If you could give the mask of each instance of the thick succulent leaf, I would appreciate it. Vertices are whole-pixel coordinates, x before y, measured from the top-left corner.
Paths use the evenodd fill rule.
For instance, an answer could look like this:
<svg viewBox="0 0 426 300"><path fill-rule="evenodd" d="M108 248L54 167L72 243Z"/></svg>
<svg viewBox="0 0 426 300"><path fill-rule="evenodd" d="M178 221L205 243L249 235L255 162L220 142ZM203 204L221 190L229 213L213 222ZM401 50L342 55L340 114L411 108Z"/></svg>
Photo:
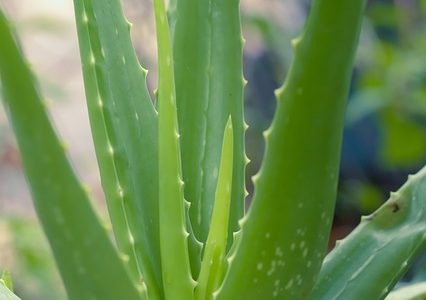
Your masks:
<svg viewBox="0 0 426 300"><path fill-rule="evenodd" d="M347 237L338 243L335 249L326 257L317 283L313 293L311 299L343 299L347 300L354 299L361 299L367 290L370 299L383 299L405 272L415 257L426 250L426 167L414 176L410 176L408 180L397 193L392 193L390 198L384 205L371 215L363 218L360 225Z"/></svg>
<svg viewBox="0 0 426 300"><path fill-rule="evenodd" d="M386 300L421 300L426 299L426 282L421 282L423 283L418 283L402 287L402 288L397 289L389 294L386 298Z"/></svg>
<svg viewBox="0 0 426 300"><path fill-rule="evenodd" d="M190 266L188 246L188 238L189 234L186 227L185 206L181 168L178 125L177 121L176 102L172 52L170 38L168 21L164 4L164 0L154 0L154 6L157 37L159 68L158 89L159 121L159 174L161 174L159 181L160 188L159 193L160 244L164 290L166 299L172 300L193 299L195 283L192 278Z"/></svg>
<svg viewBox="0 0 426 300"><path fill-rule="evenodd" d="M158 166L157 116L153 106L145 83L146 71L140 66L130 39L130 26L124 17L119 0L74 0L76 18L87 101L91 125L101 177L116 240L120 250L128 260L127 264L135 281L140 285L144 280L149 288L148 292L154 300L162 297L161 265L159 251L158 204Z"/></svg>
<svg viewBox="0 0 426 300"><path fill-rule="evenodd" d="M62 147L49 121L32 76L20 53L4 15L0 11L0 37L2 44L0 48L0 75L5 106L17 139L25 170L34 200L35 207L51 246L70 299L139 299L146 294L137 290L104 229L93 210L87 195L77 179L65 155Z"/></svg>
<svg viewBox="0 0 426 300"><path fill-rule="evenodd" d="M262 299L276 297L282 299L304 299L311 291L327 246L335 202L345 106L350 82L354 54L358 39L365 0L314 0L312 5L308 21L302 36L294 42L295 58L283 87L277 93L278 102L276 115L270 129L265 133L266 145L266 152L261 170L255 179L255 191L252 205L248 214L243 223L241 238L236 251L230 258L230 265L217 299Z"/></svg>
<svg viewBox="0 0 426 300"><path fill-rule="evenodd" d="M20 298L15 295L12 291L8 289L2 280L0 280L0 300L20 300Z"/></svg>
<svg viewBox="0 0 426 300"><path fill-rule="evenodd" d="M232 188L233 164L233 131L231 118L229 118L225 129L218 180L215 196L215 200L210 229L204 251L200 274L195 292L195 298L201 300L208 299L212 299L213 293L219 286L223 277L225 269L225 260L226 254L230 207Z"/></svg>
<svg viewBox="0 0 426 300"><path fill-rule="evenodd" d="M228 247L232 240L232 233L239 229L238 221L244 214L244 200L245 196L244 181L245 158L244 153L243 87L244 83L242 72L242 42L239 12L239 0L180 0L171 2L170 13L172 22L174 58L178 115L181 142L183 178L185 182L185 198L191 203L190 217L196 237L204 243L207 239L214 202L214 196L217 183L221 152L221 146L228 116L231 115L234 129L234 158L232 196L230 216Z"/></svg>

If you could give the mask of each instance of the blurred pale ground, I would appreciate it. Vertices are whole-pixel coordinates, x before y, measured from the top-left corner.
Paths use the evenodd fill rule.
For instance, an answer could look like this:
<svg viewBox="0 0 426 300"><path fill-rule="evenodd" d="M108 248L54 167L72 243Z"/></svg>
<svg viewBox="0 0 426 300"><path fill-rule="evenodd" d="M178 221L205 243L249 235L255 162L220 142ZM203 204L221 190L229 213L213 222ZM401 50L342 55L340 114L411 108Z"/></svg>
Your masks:
<svg viewBox="0 0 426 300"><path fill-rule="evenodd" d="M339 201L335 223L334 238L342 236L359 221L359 214L372 212L386 197L388 192L397 188L405 179L406 174L419 168L426 160L425 115L426 65L420 54L426 52L424 29L424 10L417 9L417 5L426 1L409 0L403 1L376 0L371 2L358 53L344 144ZM106 212L89 128L71 0L0 0L1 7L5 9L15 26L27 57L40 82L43 94L48 102L52 118L64 142L68 145L69 155L80 177L90 190L102 217L106 219ZM246 42L244 51L245 71L249 84L246 90L246 118L251 127L246 137L248 155L253 161L248 168L248 175L253 174L259 166L263 151L262 132L269 125L274 109L273 91L286 73L292 55L290 40L297 35L304 21L309 1L301 0L242 0L243 25ZM4 110L0 104L0 269L6 268L12 271L17 291L24 299L64 299L64 294L45 241L37 223L12 133L8 126ZM151 91L156 87L156 47L151 2L147 0L124 0L127 17L134 25L132 31L136 50L145 67L149 69L148 81ZM248 177L247 183L250 189L251 183ZM396 4L390 8L391 2Z"/></svg>

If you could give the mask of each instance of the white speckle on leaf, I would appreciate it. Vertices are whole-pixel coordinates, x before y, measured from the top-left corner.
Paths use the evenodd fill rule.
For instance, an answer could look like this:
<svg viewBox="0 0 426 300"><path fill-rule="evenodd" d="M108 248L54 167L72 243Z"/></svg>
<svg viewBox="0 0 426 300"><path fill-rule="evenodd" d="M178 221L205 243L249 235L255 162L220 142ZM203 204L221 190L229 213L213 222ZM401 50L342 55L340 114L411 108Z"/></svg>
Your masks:
<svg viewBox="0 0 426 300"><path fill-rule="evenodd" d="M117 191L120 198L123 198L124 196L124 192L121 186L120 185L117 187Z"/></svg>
<svg viewBox="0 0 426 300"><path fill-rule="evenodd" d="M408 263L408 261L404 261L402 265L403 268L407 267Z"/></svg>
<svg viewBox="0 0 426 300"><path fill-rule="evenodd" d="M92 66L95 65L96 61L95 57L92 51L90 54L89 61Z"/></svg>
<svg viewBox="0 0 426 300"><path fill-rule="evenodd" d="M213 177L216 178L218 177L218 169L216 166L213 170Z"/></svg>
<svg viewBox="0 0 426 300"><path fill-rule="evenodd" d="M108 144L108 152L111 156L114 155L114 150L111 144Z"/></svg>
<svg viewBox="0 0 426 300"><path fill-rule="evenodd" d="M268 271L267 272L267 276L271 276L275 271L276 267L276 262L277 261L273 260L271 261L271 265Z"/></svg>
<svg viewBox="0 0 426 300"><path fill-rule="evenodd" d="M274 290L272 295L273 297L277 297L278 296L278 292L280 291Z"/></svg>
<svg viewBox="0 0 426 300"><path fill-rule="evenodd" d="M274 284L275 286L279 286L280 280L278 279L276 280L275 280Z"/></svg>
<svg viewBox="0 0 426 300"><path fill-rule="evenodd" d="M288 283L286 284L285 288L286 290L290 289L293 285L293 279L290 279Z"/></svg>
<svg viewBox="0 0 426 300"><path fill-rule="evenodd" d="M296 278L297 285L301 285L303 281L301 275L297 275Z"/></svg>
<svg viewBox="0 0 426 300"><path fill-rule="evenodd" d="M88 17L85 11L84 11L82 16L82 20L84 24L87 24L89 21Z"/></svg>
<svg viewBox="0 0 426 300"><path fill-rule="evenodd" d="M129 231L128 233L129 241L131 245L134 245L135 241L134 242L134 238L131 232Z"/></svg>

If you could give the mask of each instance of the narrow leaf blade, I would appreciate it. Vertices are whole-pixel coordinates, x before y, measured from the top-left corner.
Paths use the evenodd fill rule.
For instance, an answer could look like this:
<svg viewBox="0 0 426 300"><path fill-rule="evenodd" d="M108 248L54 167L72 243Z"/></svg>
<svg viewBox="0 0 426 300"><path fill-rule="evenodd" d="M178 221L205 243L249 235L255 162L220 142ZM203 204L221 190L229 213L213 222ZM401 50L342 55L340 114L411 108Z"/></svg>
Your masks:
<svg viewBox="0 0 426 300"><path fill-rule="evenodd" d="M116 0L74 0L75 10L88 109L97 157L99 164L102 184L107 200L108 208L119 250L129 259L127 265L136 283L140 285L144 280L147 284L149 295L154 299L163 298L159 246L158 207L158 173L157 166L158 160L157 117L146 86L146 71L140 66L130 39L130 26L124 17L120 2Z"/></svg>
<svg viewBox="0 0 426 300"><path fill-rule="evenodd" d="M233 167L233 131L231 118L229 117L225 130L222 146L221 162L219 171L218 182L216 190L214 206L209 234L206 243L198 282L195 293L196 299L211 299L213 294L220 284L224 274L228 232L229 216L231 199Z"/></svg>
<svg viewBox="0 0 426 300"><path fill-rule="evenodd" d="M389 200L373 214L363 218L360 225L348 236L344 240L340 241L336 247L326 258L322 267L320 275L311 299L361 299L367 290L370 299L383 299L406 271L415 257L426 249L426 168L423 168L420 172L410 178L401 188L398 192L392 194Z"/></svg>
<svg viewBox="0 0 426 300"><path fill-rule="evenodd" d="M158 79L159 85L158 91L159 115L159 171L160 177L159 181L160 233L160 245L164 287L166 299L193 299L195 283L192 278L191 273L188 246L188 235L185 214L185 206L181 168L178 125L177 120L174 75L169 28L166 12L163 0L154 0L154 6L157 36L159 71Z"/></svg>
<svg viewBox="0 0 426 300"><path fill-rule="evenodd" d="M271 128L265 132L266 148L262 169L254 179L255 191L251 208L243 223L241 237L236 251L230 258L230 266L217 299L256 299L277 297L283 299L303 299L307 297L312 288L326 250L335 201L343 126L344 114L351 75L353 58L358 39L365 1L315 0L312 5L308 21L302 36L294 42L295 58L284 85L277 93L278 102L276 114Z"/></svg>
<svg viewBox="0 0 426 300"><path fill-rule="evenodd" d="M239 229L238 221L243 217L245 196L244 181L246 160L244 154L244 131L243 102L242 43L241 31L238 1L218 0L181 0L172 2L170 13L172 21L174 60L176 79L176 96L181 142L183 178L185 182L185 198L191 203L190 218L196 237L203 243L207 240L214 203L214 195L217 184L221 153L221 145L228 116L231 115L234 131L234 147L233 181L228 240L228 248L232 241L232 233Z"/></svg>
<svg viewBox="0 0 426 300"><path fill-rule="evenodd" d="M23 60L4 15L0 10L0 36L2 43L0 50L0 75L5 106L17 138L26 174L29 182L37 212L50 243L70 299L88 299L92 298L103 299L141 299L146 294L137 291L100 222L94 212L84 190L78 181L69 163L50 123L29 69Z"/></svg>

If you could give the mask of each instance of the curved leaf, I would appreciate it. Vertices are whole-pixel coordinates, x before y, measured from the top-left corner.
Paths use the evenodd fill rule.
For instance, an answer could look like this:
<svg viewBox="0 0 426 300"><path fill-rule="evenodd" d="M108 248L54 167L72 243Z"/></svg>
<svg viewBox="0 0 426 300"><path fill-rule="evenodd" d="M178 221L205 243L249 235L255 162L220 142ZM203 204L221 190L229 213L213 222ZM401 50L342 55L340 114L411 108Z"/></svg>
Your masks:
<svg viewBox="0 0 426 300"><path fill-rule="evenodd" d="M265 132L266 150L261 170L254 180L255 191L251 208L243 223L240 241L235 253L230 258L228 272L216 299L262 299L276 297L282 299L305 299L311 291L327 246L335 202L345 108L352 71L352 65L361 25L365 0L314 0L312 5L308 21L302 36L294 42L295 58L284 85L277 93L278 102L276 114L271 128Z"/></svg>
<svg viewBox="0 0 426 300"><path fill-rule="evenodd" d="M426 249L426 168L423 168L420 172L413 176L402 186L398 192L392 193L390 198L384 205L371 215L363 218L359 226L343 240L339 242L335 249L326 257L317 283L311 299L322 299L326 300L337 299L353 300L362 298L367 290L370 299L383 299L406 271L415 257Z"/></svg>
<svg viewBox="0 0 426 300"><path fill-rule="evenodd" d="M243 98L242 50L243 40L241 34L239 10L239 1L233 0L181 0L172 2L170 13L172 19L174 64L176 77L176 96L179 126L181 135L182 169L185 186L185 197L191 204L190 217L195 235L202 243L206 242L209 231L220 164L223 135L229 115L231 114L234 132L234 147L233 180L228 239L228 249L231 244L233 232L239 229L238 221L243 217L245 193L244 185L245 177L244 133ZM193 276L197 277L198 269Z"/></svg>
<svg viewBox="0 0 426 300"><path fill-rule="evenodd" d="M221 161L218 178L218 182L215 195L215 200L210 229L206 243L198 283L195 292L196 299L202 300L205 299L211 299L215 290L216 290L222 281L225 269L225 261L228 232L230 206L231 200L233 165L233 131L231 118L229 118L225 129L224 138L222 145L222 150Z"/></svg>
<svg viewBox="0 0 426 300"><path fill-rule="evenodd" d="M9 28L8 22L0 10L0 39L2 43L0 49L0 76L6 109L16 135L25 170L34 200L35 207L51 246L70 299L140 299L145 297L145 291L138 291L135 286L91 206L87 195L77 179L66 157L63 149L49 121L32 75L24 61Z"/></svg>
<svg viewBox="0 0 426 300"><path fill-rule="evenodd" d="M158 158L157 117L146 86L146 71L140 66L131 42L130 33L130 25L124 17L119 0L74 0L75 13L90 121L101 177L115 236L119 249L128 260L127 265L135 282L140 286L145 280L151 298L156 299L163 297L159 248L158 198L158 172L157 168Z"/></svg>
<svg viewBox="0 0 426 300"><path fill-rule="evenodd" d="M187 300L193 299L195 283L191 275L188 245L188 234L185 215L185 205L182 180L178 124L177 119L173 61L168 22L164 4L164 0L154 0L154 6L157 36L159 68L158 81L159 85L158 92L159 118L159 172L160 176L159 183L160 187L159 196L160 218L160 244L164 290L166 299Z"/></svg>

